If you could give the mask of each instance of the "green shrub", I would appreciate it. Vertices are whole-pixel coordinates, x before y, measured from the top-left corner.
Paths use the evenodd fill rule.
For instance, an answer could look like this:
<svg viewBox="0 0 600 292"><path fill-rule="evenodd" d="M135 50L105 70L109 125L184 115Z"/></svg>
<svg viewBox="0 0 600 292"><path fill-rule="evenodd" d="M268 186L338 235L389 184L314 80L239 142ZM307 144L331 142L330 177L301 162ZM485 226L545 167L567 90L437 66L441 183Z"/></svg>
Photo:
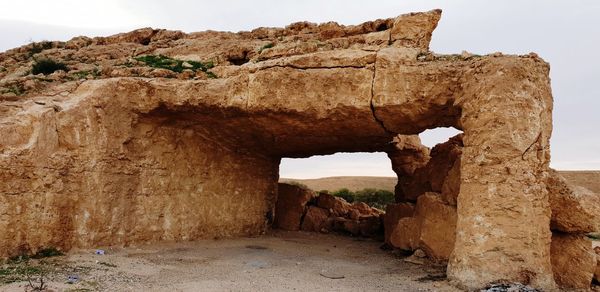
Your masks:
<svg viewBox="0 0 600 292"><path fill-rule="evenodd" d="M275 45L275 44L271 42L272 43L268 43L263 46L262 47L258 49L258 53L260 54L263 50L274 47Z"/></svg>
<svg viewBox="0 0 600 292"><path fill-rule="evenodd" d="M356 192L355 195L355 200L359 202L366 202L369 206L374 207L381 209L385 209L388 204L394 203L395 199L394 193L386 190L376 189L367 188Z"/></svg>
<svg viewBox="0 0 600 292"><path fill-rule="evenodd" d="M354 192L351 191L346 188L342 188L334 192L333 193L334 196L343 198L344 199L348 202L350 203L354 202L355 198L355 196Z"/></svg>
<svg viewBox="0 0 600 292"><path fill-rule="evenodd" d="M212 60L205 63L196 61L174 59L163 55L147 55L145 56L136 57L135 60L142 62L151 67L158 68L167 69L179 73L186 69L189 69L195 72L200 71L206 72L209 78L216 78L215 74L208 70L214 67Z"/></svg>
<svg viewBox="0 0 600 292"><path fill-rule="evenodd" d="M39 59L41 60L36 60L31 71L33 75L42 74L47 75L59 70L68 71L68 69L66 65L60 62L55 61L51 59Z"/></svg>

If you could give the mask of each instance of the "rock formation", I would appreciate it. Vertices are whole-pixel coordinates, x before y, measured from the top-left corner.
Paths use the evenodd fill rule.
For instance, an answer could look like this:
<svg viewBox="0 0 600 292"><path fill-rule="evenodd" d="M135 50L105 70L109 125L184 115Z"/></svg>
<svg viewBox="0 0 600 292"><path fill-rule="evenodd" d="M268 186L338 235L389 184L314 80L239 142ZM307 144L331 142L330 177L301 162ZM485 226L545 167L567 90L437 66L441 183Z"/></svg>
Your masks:
<svg viewBox="0 0 600 292"><path fill-rule="evenodd" d="M303 187L279 182L278 187L279 191L276 205L275 222L274 227L286 230L300 230L314 232L322 232L327 233L332 231L341 232L355 236L374 237L382 233L383 229L382 227L383 211L373 208L362 202L356 202L351 204L342 198L336 197L326 193L320 193L316 198L312 192Z"/></svg>
<svg viewBox="0 0 600 292"><path fill-rule="evenodd" d="M339 152L388 152L397 173L412 179L400 180L398 199L417 204L414 215L397 219L408 227L416 221L437 228L436 224L456 223L455 242L449 257L448 278L463 288L477 289L497 280L516 281L546 290L555 288L551 260L551 203L547 186L552 103L548 64L534 54L519 56L495 55L437 55L427 49L442 11L436 10L349 26L300 22L281 28L263 28L237 33L207 31L194 33L149 29L100 38L78 37L66 42L41 42L0 53L0 257L30 252L50 246L62 249L159 241L259 235L269 228L276 210L278 167L281 157L302 157ZM446 148L430 151L419 146L413 135L435 127L456 127L464 135ZM309 207L307 230L321 224L324 214L347 214L336 205L325 212ZM332 222L359 233L375 222L350 220ZM407 243L431 248L435 235L421 229L418 242ZM423 214L418 207L423 192L436 211ZM553 225L562 228L589 227L574 225L556 214ZM317 201L316 208L333 202ZM448 256L446 245L440 257Z"/></svg>

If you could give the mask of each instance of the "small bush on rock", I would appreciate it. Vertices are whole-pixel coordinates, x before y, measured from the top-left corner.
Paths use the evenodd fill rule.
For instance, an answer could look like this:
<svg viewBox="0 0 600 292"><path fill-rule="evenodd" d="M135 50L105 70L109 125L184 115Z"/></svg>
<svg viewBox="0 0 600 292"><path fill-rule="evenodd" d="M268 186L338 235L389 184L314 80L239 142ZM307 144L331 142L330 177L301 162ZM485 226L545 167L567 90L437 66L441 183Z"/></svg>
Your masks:
<svg viewBox="0 0 600 292"><path fill-rule="evenodd" d="M55 61L51 59L39 59L41 60L36 60L31 71L33 75L42 74L47 75L59 70L68 71L68 70L67 66L63 63Z"/></svg>

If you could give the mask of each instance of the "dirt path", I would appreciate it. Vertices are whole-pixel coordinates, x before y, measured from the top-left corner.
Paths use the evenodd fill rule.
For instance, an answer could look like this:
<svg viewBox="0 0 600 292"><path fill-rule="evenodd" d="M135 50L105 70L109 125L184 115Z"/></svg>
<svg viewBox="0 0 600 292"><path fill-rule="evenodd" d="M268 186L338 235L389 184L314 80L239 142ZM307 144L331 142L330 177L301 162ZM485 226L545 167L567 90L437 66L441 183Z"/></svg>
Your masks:
<svg viewBox="0 0 600 292"><path fill-rule="evenodd" d="M444 268L430 264L420 265L405 262L401 256L379 249L379 242L335 235L311 233L278 231L258 238L215 240L161 244L114 249L107 249L105 255L95 255L93 250L74 251L65 256L46 259L44 264L53 268L46 278L50 280L49 287L58 291L291 291L458 291L443 280ZM0 286L0 291L24 291L27 282L21 281ZM81 279L75 284L66 284L69 275L77 275ZM332 279L324 276L335 278L343 275L343 279Z"/></svg>

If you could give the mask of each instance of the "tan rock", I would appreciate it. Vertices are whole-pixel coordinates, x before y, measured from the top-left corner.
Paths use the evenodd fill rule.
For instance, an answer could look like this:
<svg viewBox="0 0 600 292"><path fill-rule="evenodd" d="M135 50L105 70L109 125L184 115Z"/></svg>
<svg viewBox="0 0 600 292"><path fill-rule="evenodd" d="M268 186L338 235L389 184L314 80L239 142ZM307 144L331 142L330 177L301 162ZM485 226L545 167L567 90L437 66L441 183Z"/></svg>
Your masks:
<svg viewBox="0 0 600 292"><path fill-rule="evenodd" d="M407 203L398 203L396 204L387 204L386 211L384 217L384 222L385 242L388 243L393 230L394 230L400 219L406 217L412 217L414 212L414 205Z"/></svg>
<svg viewBox="0 0 600 292"><path fill-rule="evenodd" d="M404 250L416 250L419 246L420 230L419 221L414 217L405 217L400 219L390 235L389 242L393 247Z"/></svg>
<svg viewBox="0 0 600 292"><path fill-rule="evenodd" d="M323 228L327 229L326 226L326 222L329 215L329 211L325 209L313 206L309 206L302 222L301 230L306 231L320 232Z"/></svg>
<svg viewBox="0 0 600 292"><path fill-rule="evenodd" d="M551 249L551 257L552 267L554 274L554 278L561 289L581 289L588 290L590 287L596 266L595 254L592 250L591 240L584 235L578 235L553 233Z"/></svg>
<svg viewBox="0 0 600 292"><path fill-rule="evenodd" d="M396 19L391 30L391 39L395 45L408 46L413 46L425 49L428 49L428 46L431 39L431 33L435 28L441 16L442 11L438 9L430 11L424 14L418 13L404 15Z"/></svg>
<svg viewBox="0 0 600 292"><path fill-rule="evenodd" d="M301 219L304 214L306 204L314 197L314 193L311 191L298 186L282 183L278 183L278 194L275 212L274 226L280 229L293 231L300 230L301 224Z"/></svg>
<svg viewBox="0 0 600 292"><path fill-rule="evenodd" d="M330 211L332 215L337 217L344 216L350 211L351 205L341 198L325 193L321 193L317 199L317 205L318 207L326 209Z"/></svg>
<svg viewBox="0 0 600 292"><path fill-rule="evenodd" d="M583 233L596 232L600 231L600 196L582 187L570 185L560 174L553 170L549 174L547 185L552 212L551 227L554 230L573 233Z"/></svg>
<svg viewBox="0 0 600 292"><path fill-rule="evenodd" d="M438 193L426 193L418 198L415 210L415 216L419 224L420 232L419 243L419 247L424 250L429 257L435 260L443 261L448 260L451 254L454 249L457 217L456 208L446 204Z"/></svg>

